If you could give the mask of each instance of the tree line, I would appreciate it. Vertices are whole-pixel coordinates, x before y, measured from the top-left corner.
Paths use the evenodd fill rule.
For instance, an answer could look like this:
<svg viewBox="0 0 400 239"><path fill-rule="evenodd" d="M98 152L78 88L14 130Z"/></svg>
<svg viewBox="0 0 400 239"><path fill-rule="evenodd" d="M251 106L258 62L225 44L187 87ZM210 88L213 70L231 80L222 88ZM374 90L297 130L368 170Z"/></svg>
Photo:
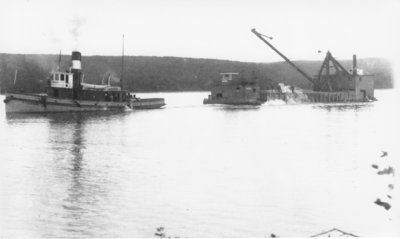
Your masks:
<svg viewBox="0 0 400 239"><path fill-rule="evenodd" d="M257 81L261 88L267 88L280 82L306 89L312 89L311 83L302 76L288 64L284 62L266 63L254 63L223 60L174 57L134 56L125 56L122 83L124 89L135 92L187 91L208 91L220 78L220 72L238 72L244 78ZM13 54L0 54L0 89L2 94L8 89L22 90L28 92L43 92L47 84L47 80L52 70L57 70L59 55L35 55ZM97 84L106 83L110 77L111 85L120 85L122 66L122 58L115 56L83 56L82 63L83 72L85 76L84 82ZM391 66L387 60L379 58L358 59L358 66L368 73L375 75L375 87L379 89L393 87L393 76ZM316 75L322 63L321 61L294 61L298 66L311 76ZM62 55L60 69L65 70L70 66L70 56ZM349 69L352 64L351 60L339 61L344 67Z"/></svg>

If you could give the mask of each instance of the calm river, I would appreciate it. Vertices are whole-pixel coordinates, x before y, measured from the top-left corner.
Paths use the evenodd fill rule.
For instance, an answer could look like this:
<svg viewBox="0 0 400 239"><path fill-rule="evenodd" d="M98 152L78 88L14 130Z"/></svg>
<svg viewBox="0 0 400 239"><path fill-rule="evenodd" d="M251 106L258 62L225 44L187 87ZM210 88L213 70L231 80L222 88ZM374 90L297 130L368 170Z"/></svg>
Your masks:
<svg viewBox="0 0 400 239"><path fill-rule="evenodd" d="M167 105L164 109L109 113L65 113L6 117L1 95L0 120L0 237L153 237L157 227L164 227L167 237L262 237L271 235L307 237L335 227L358 236L400 236L400 187L398 175L379 175L371 165L375 164L381 169L391 166L400 173L400 125L400 94L393 90L377 90L378 102L354 105L332 104L285 105L281 102L269 102L259 107L235 107L203 105L202 100L209 93L163 93L138 95L165 97ZM392 205L390 211L373 203L378 198ZM382 151L387 151L389 156L380 158Z"/></svg>

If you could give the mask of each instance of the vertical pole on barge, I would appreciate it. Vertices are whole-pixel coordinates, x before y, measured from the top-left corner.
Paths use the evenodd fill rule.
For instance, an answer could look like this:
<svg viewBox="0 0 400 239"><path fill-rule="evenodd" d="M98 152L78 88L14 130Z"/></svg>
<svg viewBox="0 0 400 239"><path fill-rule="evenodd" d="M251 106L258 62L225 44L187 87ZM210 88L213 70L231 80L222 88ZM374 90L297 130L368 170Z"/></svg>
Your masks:
<svg viewBox="0 0 400 239"><path fill-rule="evenodd" d="M120 86L122 90L123 87L123 81L124 65L124 35L123 33L122 40L122 58L121 71Z"/></svg>
<svg viewBox="0 0 400 239"><path fill-rule="evenodd" d="M357 75L357 58L355 54L353 56L353 67L352 71L354 72L352 72L354 76Z"/></svg>

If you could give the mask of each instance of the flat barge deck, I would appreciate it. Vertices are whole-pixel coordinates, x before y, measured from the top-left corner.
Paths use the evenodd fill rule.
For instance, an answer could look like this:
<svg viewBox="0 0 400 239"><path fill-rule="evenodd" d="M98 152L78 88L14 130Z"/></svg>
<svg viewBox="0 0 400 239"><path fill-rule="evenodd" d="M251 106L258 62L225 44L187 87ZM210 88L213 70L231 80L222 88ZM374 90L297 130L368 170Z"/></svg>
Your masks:
<svg viewBox="0 0 400 239"><path fill-rule="evenodd" d="M357 93L353 91L348 91L326 92L321 92L309 90L304 90L300 92L283 92L275 90L261 90L260 97L263 101L282 100L286 102L293 101L291 102L308 103L339 103L362 102L370 102L376 99L371 99L366 95L362 93Z"/></svg>

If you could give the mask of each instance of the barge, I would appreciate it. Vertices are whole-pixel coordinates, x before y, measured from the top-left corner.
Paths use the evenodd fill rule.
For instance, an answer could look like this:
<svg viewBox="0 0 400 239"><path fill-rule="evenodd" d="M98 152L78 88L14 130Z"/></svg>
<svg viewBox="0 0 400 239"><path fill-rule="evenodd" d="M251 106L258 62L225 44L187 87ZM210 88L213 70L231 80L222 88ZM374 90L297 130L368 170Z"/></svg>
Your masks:
<svg viewBox="0 0 400 239"><path fill-rule="evenodd" d="M301 94L292 90L292 92L285 92L279 89L277 90L265 90L261 92L261 96L262 100L280 99L287 101L289 99L299 102L318 102L322 103L341 102L366 102L375 101L374 92L374 75L368 74L364 74L363 70L357 68L357 59L356 55L353 55L353 65L351 69L347 70L333 57L330 51L327 51L326 56L316 76L312 77L307 74L284 55L266 40L272 38L264 35L252 29L253 33L279 55L294 68L304 77L313 84L313 90L303 90L299 91Z"/></svg>
<svg viewBox="0 0 400 239"><path fill-rule="evenodd" d="M212 88L211 93L207 98L203 100L203 104L217 104L240 105L259 105L265 102L261 98L260 92L260 88L255 81L249 81L243 78L236 77L240 74L238 73L221 73L222 78L220 82Z"/></svg>

